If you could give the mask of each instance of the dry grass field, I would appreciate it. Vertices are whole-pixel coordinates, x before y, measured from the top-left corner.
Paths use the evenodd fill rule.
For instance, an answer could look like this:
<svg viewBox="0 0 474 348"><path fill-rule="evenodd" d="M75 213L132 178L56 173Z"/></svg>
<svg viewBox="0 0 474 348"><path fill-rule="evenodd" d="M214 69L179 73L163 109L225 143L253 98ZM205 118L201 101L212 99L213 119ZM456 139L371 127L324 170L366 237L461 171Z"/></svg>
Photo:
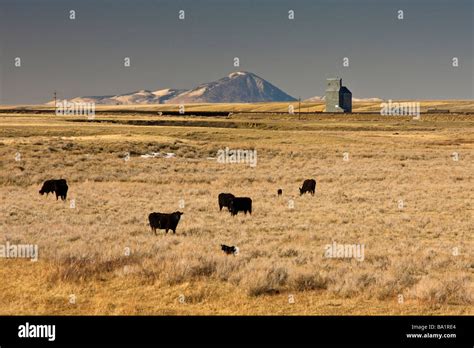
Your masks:
<svg viewBox="0 0 474 348"><path fill-rule="evenodd" d="M74 122L85 118L22 114L0 114L0 244L38 244L40 260L0 259L0 314L159 314L178 315L199 314L285 315L422 314L473 314L473 226L474 120L473 115L423 114L420 120L374 115L354 115L264 116L245 114L222 118L115 115L97 115L94 122ZM253 199L253 215L233 216L218 209L217 196L222 191ZM152 234L146 218L151 211L169 212L184 211L175 235L160 230L158 236ZM223 148L257 150L257 166L218 163L213 157ZM364 260L325 258L325 246L332 243L365 245ZM66 178L70 187L66 203L38 193L44 179ZM307 177L317 179L316 195L299 195L298 188ZM220 244L239 246L240 252L235 256L222 254ZM148 152L173 152L175 158L141 158ZM129 121L140 119L143 125L129 125ZM275 194L278 188L284 189L281 198Z"/></svg>
<svg viewBox="0 0 474 348"><path fill-rule="evenodd" d="M306 102L302 101L300 105L297 100L293 102L274 102L270 103L266 102L258 103L196 103L185 105L185 112L207 111L216 112L264 112L287 113L289 109L289 105L293 105L295 113L299 111L303 112L323 112L325 109L325 101ZM448 110L451 112L472 112L474 109L474 100L398 100L392 102L419 102L421 112L426 112L429 110ZM108 111L112 113L124 109L129 110L157 112L164 111L179 111L179 105L175 104L142 104L138 105L95 105L98 112ZM379 113L381 108L382 101L378 102L372 101L353 101L353 112L372 112ZM40 110L53 110L53 105L40 105L16 106L0 105L0 110L5 109L14 109L27 110L31 109Z"/></svg>

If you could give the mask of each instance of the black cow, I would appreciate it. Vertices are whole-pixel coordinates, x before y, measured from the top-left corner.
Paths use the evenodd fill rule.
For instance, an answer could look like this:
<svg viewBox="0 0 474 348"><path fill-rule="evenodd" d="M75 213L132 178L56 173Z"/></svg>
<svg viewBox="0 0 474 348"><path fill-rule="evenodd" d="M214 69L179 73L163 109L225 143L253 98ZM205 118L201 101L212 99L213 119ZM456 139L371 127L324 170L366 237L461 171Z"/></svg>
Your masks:
<svg viewBox="0 0 474 348"><path fill-rule="evenodd" d="M230 212L229 205L231 200L235 198L235 197L233 194L229 193L220 193L218 196L218 200L220 211L221 211L223 207L227 207Z"/></svg>
<svg viewBox="0 0 474 348"><path fill-rule="evenodd" d="M300 189L299 187L300 193L300 195L302 195L307 192L311 193L313 195L315 194L316 182L314 179L306 179L305 181L304 179L303 185Z"/></svg>
<svg viewBox="0 0 474 348"><path fill-rule="evenodd" d="M154 212L149 215L149 224L152 230L156 236L156 229L165 229L166 233L170 230L172 230L174 234L175 232L181 216L184 213L177 211L169 214L165 213Z"/></svg>
<svg viewBox="0 0 474 348"><path fill-rule="evenodd" d="M234 246L229 246L221 244L221 247L222 251L228 255L233 254L234 256L237 252L237 248Z"/></svg>
<svg viewBox="0 0 474 348"><path fill-rule="evenodd" d="M50 179L52 180L47 180L44 182L42 187L39 192L42 195L46 193L48 196L48 194L53 192L56 194L56 198L57 200L60 196L62 200L66 200L67 196L68 187L67 183L65 179Z"/></svg>
<svg viewBox="0 0 474 348"><path fill-rule="evenodd" d="M278 189L277 191L277 195L280 196L282 195L282 189Z"/></svg>
<svg viewBox="0 0 474 348"><path fill-rule="evenodd" d="M239 211L243 211L246 215L248 211L251 215L252 212L252 200L248 197L236 197L230 201L229 210L230 211L232 216L233 216L237 215Z"/></svg>

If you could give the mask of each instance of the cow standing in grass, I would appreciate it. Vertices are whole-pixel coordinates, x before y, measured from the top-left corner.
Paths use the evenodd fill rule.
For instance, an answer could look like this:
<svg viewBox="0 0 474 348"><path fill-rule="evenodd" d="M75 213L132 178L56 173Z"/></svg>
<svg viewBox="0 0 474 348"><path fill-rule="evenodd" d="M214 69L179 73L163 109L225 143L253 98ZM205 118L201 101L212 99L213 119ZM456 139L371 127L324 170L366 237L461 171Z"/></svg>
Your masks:
<svg viewBox="0 0 474 348"><path fill-rule="evenodd" d="M43 183L42 187L39 192L42 195L52 193L54 192L57 200L60 196L63 201L66 200L67 196L68 187L67 183L65 179L50 179L52 180L47 180Z"/></svg>
<svg viewBox="0 0 474 348"><path fill-rule="evenodd" d="M301 188L299 188L300 192L300 195L302 195L307 192L311 193L313 196L315 193L316 185L316 181L313 179L307 179L306 181L305 179Z"/></svg>
<svg viewBox="0 0 474 348"><path fill-rule="evenodd" d="M157 236L156 229L165 229L166 233L168 233L168 230L172 230L175 235L176 229L179 222L180 218L183 213L178 211L169 214L165 213L154 212L149 215L149 224L153 233Z"/></svg>
<svg viewBox="0 0 474 348"><path fill-rule="evenodd" d="M220 193L218 196L218 202L220 210L221 211L223 207L227 207L230 212L229 206L231 200L235 198L235 197L233 194L229 193Z"/></svg>
<svg viewBox="0 0 474 348"><path fill-rule="evenodd" d="M247 212L252 213L252 202L251 198L247 197L236 197L230 201L229 210L230 211L232 216L236 215L241 211L247 214Z"/></svg>

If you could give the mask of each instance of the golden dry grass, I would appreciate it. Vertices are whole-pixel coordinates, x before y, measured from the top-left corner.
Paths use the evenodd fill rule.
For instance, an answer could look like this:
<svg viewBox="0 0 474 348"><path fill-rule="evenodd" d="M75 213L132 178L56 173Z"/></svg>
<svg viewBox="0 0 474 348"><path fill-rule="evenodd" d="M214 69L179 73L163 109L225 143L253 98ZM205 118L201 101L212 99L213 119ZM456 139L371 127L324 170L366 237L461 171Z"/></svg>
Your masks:
<svg viewBox="0 0 474 348"><path fill-rule="evenodd" d="M325 101L309 102L302 101L300 105L298 101L291 102L272 102L250 103L201 103L185 104L185 112L201 111L246 112L277 112L287 113L291 104L293 107L296 114L299 110L302 112L321 112L325 110ZM449 112L472 112L474 109L474 100L394 100L391 102L419 102L421 112L425 112L429 109L451 110ZM151 112L168 111L179 111L179 104L140 104L138 105L96 105L96 110L101 112L106 111L114 112L122 110L151 111ZM353 101L353 112L374 112L379 113L381 109L381 101ZM20 109L49 110L53 110L51 105L40 104L42 105L34 105L12 106L6 105L0 106L0 110L5 109Z"/></svg>
<svg viewBox="0 0 474 348"><path fill-rule="evenodd" d="M473 314L472 282L473 262L472 190L474 123L471 116L425 115L418 122L407 117L339 115L304 116L299 120L289 116L238 115L229 118L96 116L96 120L118 121L122 123L70 122L74 117L27 115L1 115L0 242L39 244L40 256L38 263L15 259L0 259L0 314ZM146 216L153 211L169 212L181 209L185 213L175 235L151 235ZM253 197L253 216L233 216L218 210L217 197L220 191ZM227 146L234 149L257 149L259 163L254 169L244 164L221 164L206 158ZM365 260L324 258L324 246L333 242L365 245ZM70 187L67 203L37 194L43 180L66 177ZM305 178L316 178L318 183L316 196L299 196L298 187ZM174 152L177 158L142 158L138 156L151 151ZM221 243L240 247L239 256L226 256L218 249ZM168 122L159 126L137 126L126 123L137 119ZM276 189L283 188L283 197L276 197ZM288 200L294 199L295 209L289 209ZM76 296L76 304L69 303L71 293ZM75 199L76 208L69 207L69 199ZM343 161L343 152L349 152L349 161ZM459 161L452 160L453 152L459 153ZM21 161L15 161L15 153L21 153ZM123 160L127 151L131 156L129 161ZM404 208L399 210L398 201L403 200ZM397 302L401 294L405 302Z"/></svg>

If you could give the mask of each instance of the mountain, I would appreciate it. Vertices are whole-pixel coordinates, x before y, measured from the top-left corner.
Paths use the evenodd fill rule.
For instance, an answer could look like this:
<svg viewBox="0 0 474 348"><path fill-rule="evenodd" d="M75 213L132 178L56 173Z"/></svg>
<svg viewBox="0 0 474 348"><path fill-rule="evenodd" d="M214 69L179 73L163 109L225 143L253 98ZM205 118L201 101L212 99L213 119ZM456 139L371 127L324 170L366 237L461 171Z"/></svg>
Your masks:
<svg viewBox="0 0 474 348"><path fill-rule="evenodd" d="M325 96L315 96L304 100L304 102L318 102L323 101L325 100Z"/></svg>
<svg viewBox="0 0 474 348"><path fill-rule="evenodd" d="M175 97L181 93L185 92L187 90L169 89L163 89L152 92L147 90L142 90L126 94L110 96L93 96L77 97L67 101L72 102L76 102L91 103L107 105L119 105L142 104L161 104L165 103L170 99ZM47 103L53 105L54 101Z"/></svg>
<svg viewBox="0 0 474 348"><path fill-rule="evenodd" d="M94 96L78 97L68 100L71 102L84 102L100 104L117 105L142 104L163 104L167 103L171 104L208 103L239 103L262 102L293 101L297 100L262 78L252 73L240 71L232 73L228 76L212 82L202 84L190 90L176 89L163 89L153 92L146 90L142 90L126 94L107 96ZM47 104L55 103L52 101Z"/></svg>
<svg viewBox="0 0 474 348"><path fill-rule="evenodd" d="M216 81L202 84L167 101L174 104L189 103L238 103L288 101L294 101L296 99L287 94L259 76L249 72L234 72L227 76Z"/></svg>

